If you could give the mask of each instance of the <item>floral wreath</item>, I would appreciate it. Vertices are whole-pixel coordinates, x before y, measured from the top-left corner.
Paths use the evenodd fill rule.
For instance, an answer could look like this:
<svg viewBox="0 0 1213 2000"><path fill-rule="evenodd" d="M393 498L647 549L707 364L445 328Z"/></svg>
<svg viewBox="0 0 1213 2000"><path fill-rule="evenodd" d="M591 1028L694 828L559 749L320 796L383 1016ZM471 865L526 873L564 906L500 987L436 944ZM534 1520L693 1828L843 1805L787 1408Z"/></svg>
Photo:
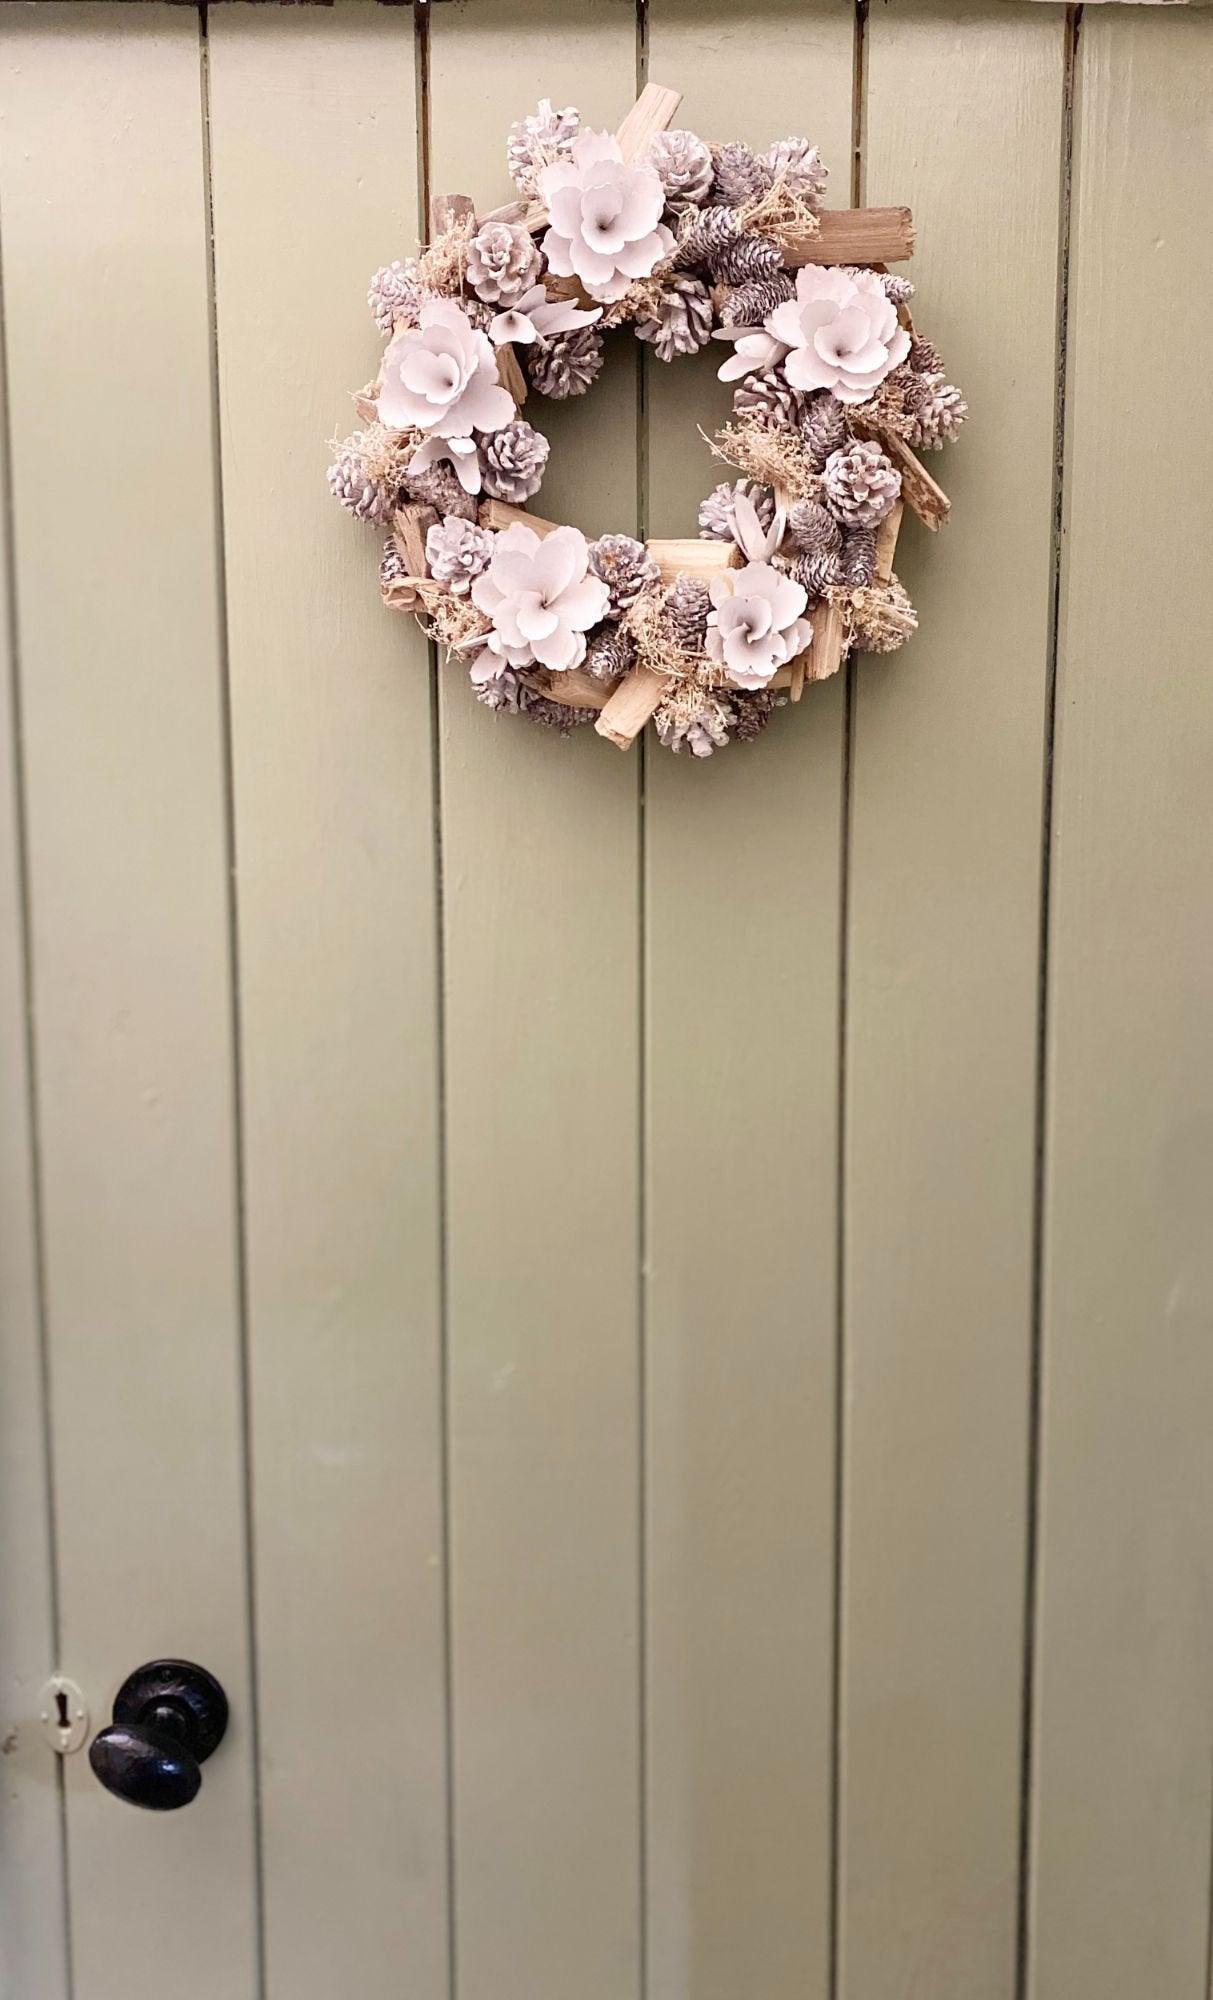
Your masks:
<svg viewBox="0 0 1213 2000"><path fill-rule="evenodd" d="M478 700L564 730L589 720L606 739L627 748L651 717L662 744L700 756L761 731L775 707L837 671L851 649L891 652L916 629L916 614L892 567L904 504L937 529L950 503L914 453L954 438L967 407L909 316L913 285L886 267L911 255L914 234L908 209L824 210L826 171L814 145L793 136L757 155L741 142L714 145L671 125L681 94L650 84L614 135L582 128L577 111L547 102L510 129L506 159L521 198L480 218L464 195L435 200L430 247L375 273L368 300L387 344L377 380L353 399L363 428L338 446L329 487L349 512L388 532L379 575L385 605L415 614L448 655L465 659ZM702 502L699 540L641 542L625 534L585 535L527 512L549 458L549 441L520 414L529 392L557 399L586 393L603 365L603 332L626 323L666 363L718 339L732 347L718 374L735 383L733 419L709 443L735 474Z"/></svg>

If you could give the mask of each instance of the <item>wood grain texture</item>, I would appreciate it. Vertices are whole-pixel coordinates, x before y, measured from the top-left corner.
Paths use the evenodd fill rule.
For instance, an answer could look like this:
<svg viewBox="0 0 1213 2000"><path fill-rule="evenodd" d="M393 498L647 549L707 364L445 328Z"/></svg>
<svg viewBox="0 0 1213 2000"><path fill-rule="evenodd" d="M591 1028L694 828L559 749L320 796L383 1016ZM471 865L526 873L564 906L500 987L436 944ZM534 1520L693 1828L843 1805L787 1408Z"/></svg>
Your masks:
<svg viewBox="0 0 1213 2000"><path fill-rule="evenodd" d="M1213 412L1193 383L1182 326L1164 316L1149 371L1152 443L1133 454L1133 494L1125 496L1125 442L1143 382L1124 362L1159 299L1183 293L1187 316L1207 317L1212 289L1207 258L1192 257L1213 201L1208 95L1213 23L1208 13L1101 11L1084 19L1079 44L1050 964L1042 1452L1031 2000L1099 1993L1102 2000L1185 2000L1206 1994L1213 1652L1213 1459L1208 1448L1213 1395L1213 1081L1208 1052L1213 990L1213 795L1213 608L1208 573Z"/></svg>
<svg viewBox="0 0 1213 2000"><path fill-rule="evenodd" d="M979 413L942 465L954 516L937 538L906 516L896 565L920 611L921 631L898 655L858 660L853 761L847 1053L845 1551L843 1593L840 1897L840 2000L897 2000L917 1989L937 2000L1006 2000L1015 1983L1033 1236L1034 1129L1042 771L1049 647L1057 253L1063 94L1063 17L1033 7L984 9L901 0L869 16L864 198L910 202L919 227L916 314ZM993 330L1015 327L1009 358Z"/></svg>
<svg viewBox="0 0 1213 2000"><path fill-rule="evenodd" d="M458 1993L467 2000L635 2000L640 1983L637 1238L638 1196L638 767L585 728L567 743L477 705L458 664L441 669L447 1028L450 1434ZM507 195L503 139L509 122L545 94L612 130L636 98L635 6L626 0L481 0L437 10L432 21L431 152L434 185L467 186L483 206ZM546 516L594 531L633 528L636 510L636 359L624 338L589 398L527 408L553 445L539 504Z"/></svg>
<svg viewBox="0 0 1213 2000"><path fill-rule="evenodd" d="M447 1992L446 1851L438 1216L436 931L429 674L426 647L412 626L380 609L374 580L382 538L341 516L324 489L324 439L341 419L346 388L373 373L379 347L363 301L370 272L414 243L418 221L411 15L354 3L329 12L225 10L210 20L211 136L235 779L259 1664L267 1699L262 1738L266 1958L272 2000L330 2000L335 1991L434 2000ZM304 287L308 309L280 315Z"/></svg>
<svg viewBox="0 0 1213 2000"><path fill-rule="evenodd" d="M197 15L167 6L70 5L5 10L0 26L0 174L32 925L35 1037L64 1660L100 1722L124 1674L158 1652L197 1657L220 1676L231 1697L233 1726L195 1805L168 1823L126 1808L100 1789L82 1755L66 1762L76 1994L118 2000L170 1987L183 2000L251 2000L257 1985L239 1374L235 1162L220 642L217 613L207 261ZM71 271L71 311L65 311L61 274Z"/></svg>
<svg viewBox="0 0 1213 2000"><path fill-rule="evenodd" d="M838 681L775 716L759 746L732 745L706 763L654 749L647 773L648 945L648 1878L652 1993L676 2000L821 2000L828 1991L833 1607L836 1128L843 691ZM771 0L741 10L729 0L655 0L650 12L650 66L686 89L681 117L692 129L762 145L787 132L811 131L833 173L833 200L848 201L853 42L850 7ZM730 407L717 344L704 357L647 366L649 532L694 534L699 500L729 471L708 455L697 435Z"/></svg>

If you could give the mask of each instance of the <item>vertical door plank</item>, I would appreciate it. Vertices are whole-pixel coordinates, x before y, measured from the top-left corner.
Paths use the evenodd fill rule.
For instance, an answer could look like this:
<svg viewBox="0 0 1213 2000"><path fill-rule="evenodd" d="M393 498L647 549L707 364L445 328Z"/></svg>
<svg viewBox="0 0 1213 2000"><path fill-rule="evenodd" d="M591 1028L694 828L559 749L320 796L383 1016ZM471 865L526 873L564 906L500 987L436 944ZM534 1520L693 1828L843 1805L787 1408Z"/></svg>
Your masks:
<svg viewBox="0 0 1213 2000"><path fill-rule="evenodd" d="M1205 2000L1213 1647L1211 1243L1213 920L1210 902L1213 606L1207 586L1213 415L1194 383L1183 325L1207 319L1213 292L1206 255L1195 256L1213 199L1207 111L1213 16L1093 9L1083 15L1077 111L1050 977L1042 1498L1035 1811L1032 2000L1099 1992L1103 2000ZM1148 366L1125 366L1147 323L1155 328ZM1131 444L1143 394L1149 397L1151 442ZM1165 297L1183 297L1181 315L1157 314Z"/></svg>
<svg viewBox="0 0 1213 2000"><path fill-rule="evenodd" d="M776 715L759 746L733 745L704 763L651 746L647 765L648 1213L649 1960L654 1994L700 2000L823 1998L829 1975L834 1523L836 1152L843 689L841 679ZM679 120L714 138L742 137L759 147L792 131L813 137L831 168L833 203L849 203L854 12L833 1L768 0L741 10L729 0L655 0L650 13L650 74L687 92ZM729 409L716 343L703 357L648 367L648 494L652 533L695 533L698 502L727 472L696 435Z"/></svg>
<svg viewBox="0 0 1213 2000"><path fill-rule="evenodd" d="M1034 1129L1042 766L1049 650L1057 254L1063 94L1063 15L1033 6L957 9L951 0L903 0L868 17L866 199L910 202L918 225L919 320L971 397L973 424L939 464L955 513L938 539L907 523L899 568L921 612L921 632L901 654L858 662L853 767L847 1052L845 1561L843 1587L840 1958L844 2000L898 2000L912 1985L940 2000L1003 2000L1013 1989L1016 1944L1033 1234Z"/></svg>
<svg viewBox="0 0 1213 2000"><path fill-rule="evenodd" d="M446 1856L437 1150L436 935L428 656L415 627L379 607L375 578L382 539L337 512L324 488L325 436L357 425L346 392L373 375L380 347L364 303L369 273L413 245L417 218L412 16L356 4L330 11L219 8L210 15L212 173L235 773L259 1669L261 1689L267 1979L271 2000L328 2000L336 1992L433 2000L447 1991Z"/></svg>
<svg viewBox="0 0 1213 2000"><path fill-rule="evenodd" d="M446 925L452 1576L458 1992L468 2000L623 2000L639 1990L637 1181L638 1017L637 764L585 730L568 743L476 705L460 667L442 668L442 808ZM635 11L629 0L481 0L432 15L432 186L468 192L486 206L505 197L505 130L543 95L578 104L588 122L612 128L635 97ZM587 529L632 528L636 503L635 363L627 344L588 397L562 406L534 401L526 412L553 440L552 468L536 508Z"/></svg>
<svg viewBox="0 0 1213 2000"><path fill-rule="evenodd" d="M58 1761L39 1727L40 1694L47 1675L57 1663L42 1367L35 1180L27 1033L19 775L18 689L11 637L11 587L7 538L0 563L0 894L0 1482L0 1902L0 1997L11 2000L35 1993L46 2000L68 2000L63 1821ZM7 413L0 423L0 494L8 494Z"/></svg>
<svg viewBox="0 0 1213 2000"><path fill-rule="evenodd" d="M239 1368L236 1209L221 663L217 615L207 258L197 16L168 6L74 5L5 10L0 47L0 156L36 1024L36 1045L64 1667L82 1683L98 1722L128 1670L160 1652L198 1657L219 1675L231 1695L233 1726L192 1808L168 1820L134 1811L101 1791L82 1756L67 1764L75 1990L87 2000L125 2000L157 1981L185 2000L249 2000L256 1964Z"/></svg>

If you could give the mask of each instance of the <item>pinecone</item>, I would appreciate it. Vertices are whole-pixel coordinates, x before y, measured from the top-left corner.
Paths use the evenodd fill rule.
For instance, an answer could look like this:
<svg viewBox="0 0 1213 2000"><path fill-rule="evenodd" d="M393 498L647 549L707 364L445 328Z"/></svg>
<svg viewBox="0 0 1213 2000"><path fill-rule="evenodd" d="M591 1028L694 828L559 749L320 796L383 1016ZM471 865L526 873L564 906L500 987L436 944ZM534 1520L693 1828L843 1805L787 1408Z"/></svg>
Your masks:
<svg viewBox="0 0 1213 2000"><path fill-rule="evenodd" d="M959 390L945 381L942 375L929 374L912 378L918 385L910 415L910 427L907 434L910 445L936 450L955 438L968 413L967 402Z"/></svg>
<svg viewBox="0 0 1213 2000"><path fill-rule="evenodd" d="M768 315L794 295L794 282L785 272L772 277L760 279L740 286L730 292L724 302L720 316L722 325L741 327L761 327Z"/></svg>
<svg viewBox="0 0 1213 2000"><path fill-rule="evenodd" d="M844 580L849 589L866 589L871 585L875 576L876 564L875 532L871 526L856 527L847 535L842 554Z"/></svg>
<svg viewBox="0 0 1213 2000"><path fill-rule="evenodd" d="M402 550L393 535L389 536L383 546L379 570L380 589L385 592L409 576L408 566Z"/></svg>
<svg viewBox="0 0 1213 2000"><path fill-rule="evenodd" d="M729 699L714 691L702 689L696 691L696 697L681 692L676 699L661 704L654 713L654 725L661 744L676 753L686 748L694 757L706 757L727 744L735 715Z"/></svg>
<svg viewBox="0 0 1213 2000"><path fill-rule="evenodd" d="M636 643L630 632L616 623L608 622L601 626L589 641L584 666L594 678L612 682L631 668L636 658Z"/></svg>
<svg viewBox="0 0 1213 2000"><path fill-rule="evenodd" d="M591 722L600 711L573 707L568 704L555 701L522 683L520 687L519 711L532 721L542 726L554 729L565 736L578 727Z"/></svg>
<svg viewBox="0 0 1213 2000"><path fill-rule="evenodd" d="M643 158L657 173L665 192L667 207L676 213L704 204L711 186L713 171L710 149L691 131L674 129L655 134Z"/></svg>
<svg viewBox="0 0 1213 2000"><path fill-rule="evenodd" d="M740 480L735 482L723 482L716 486L700 505L698 516L701 538L711 538L729 541L735 540L734 502L740 493L754 505L762 528L770 529L775 517L775 496L773 490L759 483Z"/></svg>
<svg viewBox="0 0 1213 2000"><path fill-rule="evenodd" d="M447 585L456 596L467 596L474 579L488 568L495 538L492 532L457 516L452 516L428 528L425 549L428 570L434 579Z"/></svg>
<svg viewBox="0 0 1213 2000"><path fill-rule="evenodd" d="M439 461L418 472L406 469L404 480L405 489L410 498L432 506L443 516L455 516L474 521L477 513L477 497L465 492L449 461Z"/></svg>
<svg viewBox="0 0 1213 2000"><path fill-rule="evenodd" d="M837 554L842 544L842 532L832 514L821 504L810 500L802 500L794 503L789 512L787 526L789 539L800 554L808 557Z"/></svg>
<svg viewBox="0 0 1213 2000"><path fill-rule="evenodd" d="M900 275L886 272L880 274L881 282L887 297L897 306L908 305L914 296L915 288L913 282Z"/></svg>
<svg viewBox="0 0 1213 2000"><path fill-rule="evenodd" d="M536 281L540 270L540 259L530 232L521 225L500 222L484 224L468 246L466 278L480 301L496 306L515 297Z"/></svg>
<svg viewBox="0 0 1213 2000"><path fill-rule="evenodd" d="M663 604L664 619L678 650L687 653L702 652L711 602L708 586L701 580L688 575L680 575L666 595Z"/></svg>
<svg viewBox="0 0 1213 2000"><path fill-rule="evenodd" d="M520 192L528 196L537 196L537 176L543 167L568 154L580 128L580 114L572 105L557 112L549 99L542 99L535 113L514 123L510 128L507 140L507 168Z"/></svg>
<svg viewBox="0 0 1213 2000"><path fill-rule="evenodd" d="M761 196L772 184L771 168L756 156L744 142L734 141L721 146L714 155L714 175L709 197L712 204L734 209Z"/></svg>
<svg viewBox="0 0 1213 2000"><path fill-rule="evenodd" d="M713 307L709 292L701 280L690 274L678 274L663 284L656 317L646 313L635 320L635 332L640 339L653 345L659 359L667 363L682 355L694 352L705 345L711 337L713 325Z"/></svg>
<svg viewBox="0 0 1213 2000"><path fill-rule="evenodd" d="M831 453L824 468L823 485L825 502L837 519L850 528L874 527L889 514L901 495L901 476L876 442L854 439L850 444Z"/></svg>
<svg viewBox="0 0 1213 2000"><path fill-rule="evenodd" d="M762 156L775 181L780 182L816 213L823 205L828 174L817 149L804 138L789 137L773 143Z"/></svg>
<svg viewBox="0 0 1213 2000"><path fill-rule="evenodd" d="M550 450L549 441L524 420L517 419L501 429L485 436L481 445L484 489L490 496L519 505L538 491Z"/></svg>
<svg viewBox="0 0 1213 2000"><path fill-rule="evenodd" d="M502 713L516 713L520 710L523 685L516 671L506 666L497 676L480 682L474 680L472 684L476 699L491 710Z"/></svg>
<svg viewBox="0 0 1213 2000"><path fill-rule="evenodd" d="M800 423L804 409L804 398L776 371L771 370L746 377L734 391L733 410L738 418L746 417L768 429L781 428L795 430Z"/></svg>
<svg viewBox="0 0 1213 2000"><path fill-rule="evenodd" d="M822 470L829 455L845 443L847 434L846 414L842 404L828 391L820 391L809 400L801 427L801 434L810 469L818 473Z"/></svg>
<svg viewBox="0 0 1213 2000"><path fill-rule="evenodd" d="M588 549L590 571L607 585L610 603L608 616L618 618L630 608L645 587L659 580L659 567L642 542L623 534L607 534L591 542Z"/></svg>
<svg viewBox="0 0 1213 2000"><path fill-rule="evenodd" d="M917 629L917 614L898 578L894 574L887 583L866 590L854 600L852 610L852 643L861 650L876 653L887 653L898 649Z"/></svg>
<svg viewBox="0 0 1213 2000"><path fill-rule="evenodd" d="M376 271L370 281L367 298L377 329L384 336L390 336L397 318L416 323L420 302L417 259L398 260Z"/></svg>
<svg viewBox="0 0 1213 2000"><path fill-rule="evenodd" d="M778 696L767 689L751 692L733 691L731 699L736 718L733 731L734 739L739 742L755 740L765 728L778 704Z"/></svg>
<svg viewBox="0 0 1213 2000"><path fill-rule="evenodd" d="M804 586L811 600L820 599L833 587L841 585L846 579L841 554L837 551L822 551L815 553L777 559L777 566L786 569L787 573Z"/></svg>
<svg viewBox="0 0 1213 2000"><path fill-rule="evenodd" d="M912 339L908 358L910 367L915 373L942 375L943 371L942 358L936 345L928 339L915 335Z"/></svg>
<svg viewBox="0 0 1213 2000"><path fill-rule="evenodd" d="M604 356L603 341L596 328L591 326L536 339L525 348L526 367L531 382L538 392L553 399L562 399L584 394L602 369Z"/></svg>
<svg viewBox="0 0 1213 2000"><path fill-rule="evenodd" d="M675 271L708 268L741 233L741 226L732 210L723 208L708 208L685 219L683 229L671 261Z"/></svg>
<svg viewBox="0 0 1213 2000"><path fill-rule="evenodd" d="M339 504L356 518L377 524L383 524L389 519L395 505L396 489L370 473L364 460L354 452L343 452L328 469L327 478L330 491Z"/></svg>
<svg viewBox="0 0 1213 2000"><path fill-rule="evenodd" d="M711 262L711 275L716 281L738 286L776 277L783 270L783 256L778 243L762 235L743 233L728 244Z"/></svg>

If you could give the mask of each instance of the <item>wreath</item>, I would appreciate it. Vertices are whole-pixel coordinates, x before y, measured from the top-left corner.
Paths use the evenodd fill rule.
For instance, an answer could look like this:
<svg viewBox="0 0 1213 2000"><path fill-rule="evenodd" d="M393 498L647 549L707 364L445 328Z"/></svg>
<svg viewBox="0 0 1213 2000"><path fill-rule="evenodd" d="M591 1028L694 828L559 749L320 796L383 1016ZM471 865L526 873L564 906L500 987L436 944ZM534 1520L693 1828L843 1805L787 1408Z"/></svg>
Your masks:
<svg viewBox="0 0 1213 2000"><path fill-rule="evenodd" d="M826 168L807 139L783 138L759 155L738 141L715 145L672 125L680 93L649 84L614 135L583 128L576 110L545 102L510 129L506 159L520 198L479 218L467 196L441 196L432 204L430 246L375 273L368 299L386 346L377 380L353 398L362 427L337 447L329 487L346 510L388 532L379 573L384 604L414 614L449 656L465 660L477 698L488 706L566 730L582 722L626 748L651 718L662 744L700 756L760 733L775 707L838 671L851 649L891 652L916 630L917 617L892 565L904 505L937 529L950 504L914 452L954 438L967 407L909 314L913 285L887 268L911 255L914 229L908 208L825 210ZM702 501L699 540L639 541L624 533L587 537L530 512L550 453L547 438L521 413L529 398L584 395L602 368L604 333L625 324L667 364L716 340L730 347L718 375L736 384L732 420L708 442L732 474Z"/></svg>

